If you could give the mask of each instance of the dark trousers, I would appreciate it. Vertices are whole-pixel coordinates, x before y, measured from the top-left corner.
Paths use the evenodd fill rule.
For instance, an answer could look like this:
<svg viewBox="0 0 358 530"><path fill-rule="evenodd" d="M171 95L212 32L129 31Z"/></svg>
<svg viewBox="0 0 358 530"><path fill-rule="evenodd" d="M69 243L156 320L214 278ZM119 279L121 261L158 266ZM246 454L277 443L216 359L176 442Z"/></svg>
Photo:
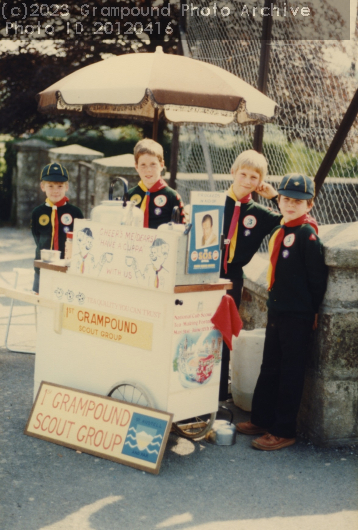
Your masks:
<svg viewBox="0 0 358 530"><path fill-rule="evenodd" d="M221 369L220 379L219 400L222 401L228 399L229 395L228 390L229 368L230 355L230 351L227 345L223 342L222 356ZM231 296L234 299L237 309L239 309L243 284L243 279L232 280L233 285L232 289L227 291L227 294Z"/></svg>
<svg viewBox="0 0 358 530"><path fill-rule="evenodd" d="M269 315L268 319L261 370L255 389L252 404L251 422L256 425L267 429L269 433L279 437L292 438L296 436L296 420L302 396L306 362L312 329L313 321L287 316L274 317Z"/></svg>
<svg viewBox="0 0 358 530"><path fill-rule="evenodd" d="M35 270L34 275L34 279L33 286L32 290L36 293L39 293L39 289L40 273L39 271Z"/></svg>

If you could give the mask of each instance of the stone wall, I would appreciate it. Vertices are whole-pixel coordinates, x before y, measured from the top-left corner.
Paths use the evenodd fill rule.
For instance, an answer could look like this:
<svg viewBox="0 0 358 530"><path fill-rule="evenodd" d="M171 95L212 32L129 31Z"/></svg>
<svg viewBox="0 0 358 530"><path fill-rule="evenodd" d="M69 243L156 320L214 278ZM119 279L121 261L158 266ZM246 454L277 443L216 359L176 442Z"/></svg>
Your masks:
<svg viewBox="0 0 358 530"><path fill-rule="evenodd" d="M336 225L320 226L320 236L324 244L325 261L329 268L327 291L319 315L319 326L313 336L312 349L308 362L304 392L298 422L298 429L314 443L324 446L335 446L358 443L358 222ZM266 283L267 259L262 255L256 255L244 269L247 277L244 282L243 300L240 310L245 329L263 328L267 322L266 305L267 294Z"/></svg>

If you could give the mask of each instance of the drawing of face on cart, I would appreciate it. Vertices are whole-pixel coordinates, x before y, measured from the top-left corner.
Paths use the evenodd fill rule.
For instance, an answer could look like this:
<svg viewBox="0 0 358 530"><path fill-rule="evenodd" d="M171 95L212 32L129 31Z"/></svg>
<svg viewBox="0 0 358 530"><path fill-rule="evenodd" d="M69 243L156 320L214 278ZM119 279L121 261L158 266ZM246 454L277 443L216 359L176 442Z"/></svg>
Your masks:
<svg viewBox="0 0 358 530"><path fill-rule="evenodd" d="M80 220L75 224L74 231L73 254L70 267L71 273L84 276L95 277L113 282L169 292L173 289L175 282L175 271L177 247L177 238L175 234L167 234L162 238L157 230L139 227L126 226L114 227L104 224L87 220Z"/></svg>
<svg viewBox="0 0 358 530"><path fill-rule="evenodd" d="M76 238L78 243L78 252L73 257L71 261L72 267L80 274L88 273L88 275L99 275L105 262L111 263L113 257L112 253L104 252L99 258L98 262L96 264L96 258L91 251L94 240L92 230L87 226L82 229L78 230L76 234Z"/></svg>

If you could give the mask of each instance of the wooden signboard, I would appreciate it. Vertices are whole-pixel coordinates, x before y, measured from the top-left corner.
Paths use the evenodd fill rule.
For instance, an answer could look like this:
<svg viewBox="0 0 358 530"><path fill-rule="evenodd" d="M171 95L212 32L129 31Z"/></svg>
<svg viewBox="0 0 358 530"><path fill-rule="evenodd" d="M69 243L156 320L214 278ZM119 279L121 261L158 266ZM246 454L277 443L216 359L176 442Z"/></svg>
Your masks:
<svg viewBox="0 0 358 530"><path fill-rule="evenodd" d="M159 473L160 466L170 431L173 414L133 404L108 397L42 381L25 429L24 434L48 441L99 457L110 460L155 474Z"/></svg>

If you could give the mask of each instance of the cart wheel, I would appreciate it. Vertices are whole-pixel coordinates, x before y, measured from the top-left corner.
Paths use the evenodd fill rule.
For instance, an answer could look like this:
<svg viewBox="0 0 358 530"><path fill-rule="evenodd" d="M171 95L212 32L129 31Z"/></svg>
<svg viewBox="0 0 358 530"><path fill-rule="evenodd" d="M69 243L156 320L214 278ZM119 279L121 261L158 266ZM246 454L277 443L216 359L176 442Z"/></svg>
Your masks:
<svg viewBox="0 0 358 530"><path fill-rule="evenodd" d="M107 395L119 400L125 401L129 403L136 404L147 407L154 407L154 402L146 391L139 385L134 383L124 382L120 384L115 386Z"/></svg>
<svg viewBox="0 0 358 530"><path fill-rule="evenodd" d="M193 421L187 422L183 422L173 423L172 427L172 431L181 436L191 439L198 439L203 437L211 428L215 420L216 416L216 412L203 417L196 417Z"/></svg>

